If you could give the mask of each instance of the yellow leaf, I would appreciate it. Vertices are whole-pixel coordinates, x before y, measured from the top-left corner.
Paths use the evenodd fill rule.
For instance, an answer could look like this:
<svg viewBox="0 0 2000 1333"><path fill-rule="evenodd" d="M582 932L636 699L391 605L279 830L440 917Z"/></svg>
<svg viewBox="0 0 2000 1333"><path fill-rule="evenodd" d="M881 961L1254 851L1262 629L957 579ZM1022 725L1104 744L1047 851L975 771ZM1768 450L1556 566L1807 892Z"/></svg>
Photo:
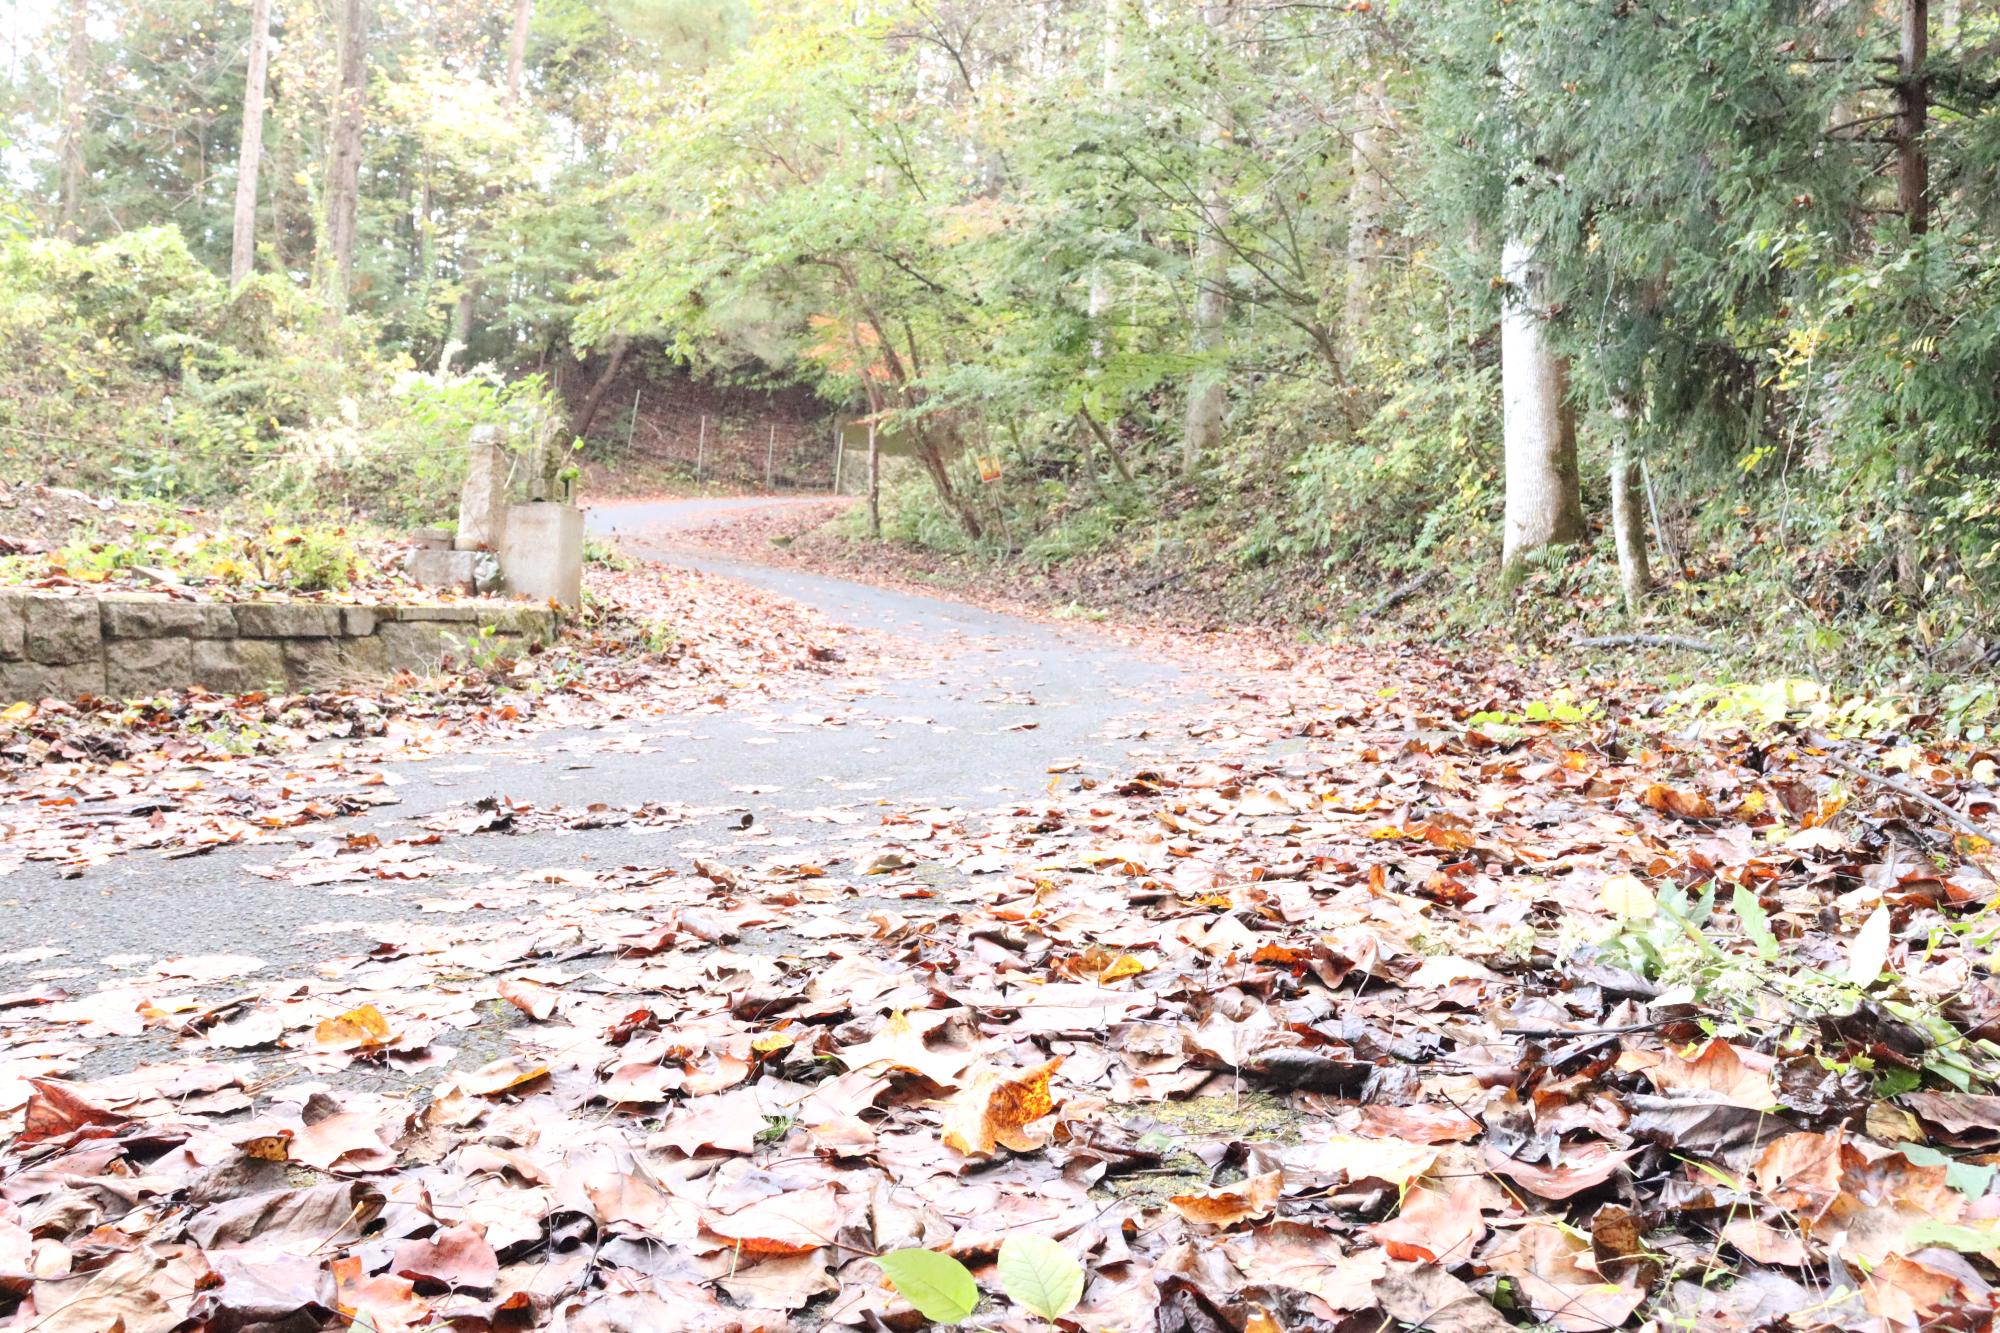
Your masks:
<svg viewBox="0 0 2000 1333"><path fill-rule="evenodd" d="M324 1048L345 1050L374 1048L387 1043L392 1034L386 1019L374 1005L366 1004L319 1023L314 1034L315 1043Z"/></svg>
<svg viewBox="0 0 2000 1333"><path fill-rule="evenodd" d="M1099 976L1099 982L1104 983L1142 974L1147 968L1140 960L1129 954L1120 954Z"/></svg>
<svg viewBox="0 0 2000 1333"><path fill-rule="evenodd" d="M1651 890L1635 876L1625 874L1609 877L1600 887L1600 893L1607 909L1622 920L1636 921L1653 919L1657 912L1657 899Z"/></svg>
<svg viewBox="0 0 2000 1333"><path fill-rule="evenodd" d="M19 721L33 717L36 711L35 704L24 700L12 703L4 710L0 712L0 720L11 721Z"/></svg>

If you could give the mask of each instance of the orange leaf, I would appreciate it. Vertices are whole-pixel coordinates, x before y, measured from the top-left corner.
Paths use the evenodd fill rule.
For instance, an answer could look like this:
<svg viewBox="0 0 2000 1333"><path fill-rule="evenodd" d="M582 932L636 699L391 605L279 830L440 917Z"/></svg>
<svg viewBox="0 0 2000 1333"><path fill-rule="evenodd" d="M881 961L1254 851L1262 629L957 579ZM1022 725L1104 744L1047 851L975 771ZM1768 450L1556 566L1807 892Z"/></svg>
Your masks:
<svg viewBox="0 0 2000 1333"><path fill-rule="evenodd" d="M1188 1221L1210 1226L1227 1227L1246 1221L1270 1216L1283 1189L1284 1177L1282 1170L1273 1170L1247 1179L1239 1184L1171 1197L1167 1201Z"/></svg>
<svg viewBox="0 0 2000 1333"><path fill-rule="evenodd" d="M1029 1070L1006 1074L990 1070L983 1071L947 1105L941 1139L944 1145L970 1156L991 1156L999 1145L1022 1153L1043 1147L1047 1136L1027 1133L1025 1126L1051 1113L1054 1106L1048 1082L1063 1060L1059 1057Z"/></svg>

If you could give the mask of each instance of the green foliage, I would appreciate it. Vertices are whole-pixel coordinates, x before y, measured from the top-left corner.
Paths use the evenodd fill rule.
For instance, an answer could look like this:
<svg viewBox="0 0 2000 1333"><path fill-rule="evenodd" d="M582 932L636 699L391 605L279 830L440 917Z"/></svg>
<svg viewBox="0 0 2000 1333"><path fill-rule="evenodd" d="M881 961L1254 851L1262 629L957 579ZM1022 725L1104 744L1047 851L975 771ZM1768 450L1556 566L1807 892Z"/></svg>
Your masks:
<svg viewBox="0 0 2000 1333"><path fill-rule="evenodd" d="M149 526L110 538L77 538L49 554L0 557L0 583L35 582L55 574L86 582L100 582L123 570L139 567L159 568L187 582L215 581L232 586L257 586L310 592L344 590L370 573L370 567L353 537L343 527L314 523L290 524L268 521L243 530L198 531L173 515L161 515Z"/></svg>
<svg viewBox="0 0 2000 1333"><path fill-rule="evenodd" d="M177 230L155 227L86 246L27 238L0 239L0 334L17 352L0 365L0 470L13 477L49 480L132 497L187 502L273 504L297 511L349 511L401 522L433 521L449 513L463 476L464 446L474 425L497 425L512 447L526 454L548 440L559 417L552 397L540 377L425 374L373 351L360 323L329 327L318 308L280 279L259 278L234 295L189 253Z"/></svg>

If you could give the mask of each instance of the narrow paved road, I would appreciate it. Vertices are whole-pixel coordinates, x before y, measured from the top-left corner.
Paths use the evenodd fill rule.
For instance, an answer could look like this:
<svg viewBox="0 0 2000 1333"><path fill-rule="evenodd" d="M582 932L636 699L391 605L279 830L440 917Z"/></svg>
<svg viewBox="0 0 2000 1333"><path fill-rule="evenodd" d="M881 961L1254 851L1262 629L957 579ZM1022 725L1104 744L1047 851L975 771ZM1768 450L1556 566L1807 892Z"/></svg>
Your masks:
<svg viewBox="0 0 2000 1333"><path fill-rule="evenodd" d="M661 831L621 827L515 836L450 836L436 853L483 869L416 882L304 887L249 873L288 854L286 846L238 847L176 862L145 852L113 861L74 881L37 862L0 881L0 953L45 945L67 949L66 958L0 967L0 989L44 968L78 968L72 989L94 987L103 958L245 953L272 963L258 978L360 950L382 921L418 918L421 901L496 873L595 864L685 867L697 855L744 865L825 838L827 826L805 817L828 807L862 802L986 806L1041 791L1057 756L1118 772L1145 746L1126 737L1186 680L1177 670L1110 645L1088 626L1052 627L940 599L718 559L676 544L676 533L746 502L695 500L615 506L592 511L590 528L640 555L752 583L816 607L835 621L893 634L910 646L885 678L859 688L835 678L824 697L806 695L761 712L709 713L546 733L500 748L387 767L401 802L360 818L303 830L302 841L371 830L388 841L449 807L490 795L547 806L677 801L704 811L696 821Z"/></svg>

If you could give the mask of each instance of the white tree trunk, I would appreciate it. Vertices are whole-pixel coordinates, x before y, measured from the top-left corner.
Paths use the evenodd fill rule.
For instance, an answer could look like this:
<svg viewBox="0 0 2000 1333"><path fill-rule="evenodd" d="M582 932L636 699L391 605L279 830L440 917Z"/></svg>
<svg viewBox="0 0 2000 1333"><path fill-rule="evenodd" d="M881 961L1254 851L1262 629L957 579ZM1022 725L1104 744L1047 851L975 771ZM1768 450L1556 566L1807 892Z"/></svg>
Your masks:
<svg viewBox="0 0 2000 1333"><path fill-rule="evenodd" d="M240 287L254 271L259 170L260 172L269 45L269 0L251 0L251 22L242 113L238 176L236 183L232 232L231 287Z"/></svg>
<svg viewBox="0 0 2000 1333"><path fill-rule="evenodd" d="M1382 80L1374 79L1363 85L1356 93L1356 124L1352 135L1347 256L1347 277L1343 309L1343 361L1352 364L1355 344L1368 325L1385 239L1383 219L1387 207L1388 185L1383 155L1393 132L1393 123Z"/></svg>
<svg viewBox="0 0 2000 1333"><path fill-rule="evenodd" d="M1640 460L1632 442L1633 422L1638 410L1630 398L1621 394L1613 399L1612 412L1618 434L1611 466L1611 502L1614 537L1623 596L1628 613L1637 614L1652 584L1646 545Z"/></svg>
<svg viewBox="0 0 2000 1333"><path fill-rule="evenodd" d="M1224 179L1214 156L1228 143L1233 131L1231 105L1219 70L1212 71L1209 109L1201 140L1210 161L1202 187L1195 259L1194 348L1203 361L1190 383L1184 432L1182 471L1190 475L1220 439L1226 406L1225 373L1210 360L1223 344L1229 309L1227 289L1228 252L1225 232L1229 219ZM1219 49L1230 15L1230 0L1219 0L1204 7L1204 20L1214 32L1213 41Z"/></svg>
<svg viewBox="0 0 2000 1333"><path fill-rule="evenodd" d="M1509 240L1503 250L1502 273L1508 288L1503 298L1501 321L1505 476L1505 504L1502 568L1506 582L1518 581L1524 558L1546 546L1576 541L1585 534L1573 422L1567 404L1567 366L1549 344L1542 298L1546 280L1530 246L1519 240Z"/></svg>

